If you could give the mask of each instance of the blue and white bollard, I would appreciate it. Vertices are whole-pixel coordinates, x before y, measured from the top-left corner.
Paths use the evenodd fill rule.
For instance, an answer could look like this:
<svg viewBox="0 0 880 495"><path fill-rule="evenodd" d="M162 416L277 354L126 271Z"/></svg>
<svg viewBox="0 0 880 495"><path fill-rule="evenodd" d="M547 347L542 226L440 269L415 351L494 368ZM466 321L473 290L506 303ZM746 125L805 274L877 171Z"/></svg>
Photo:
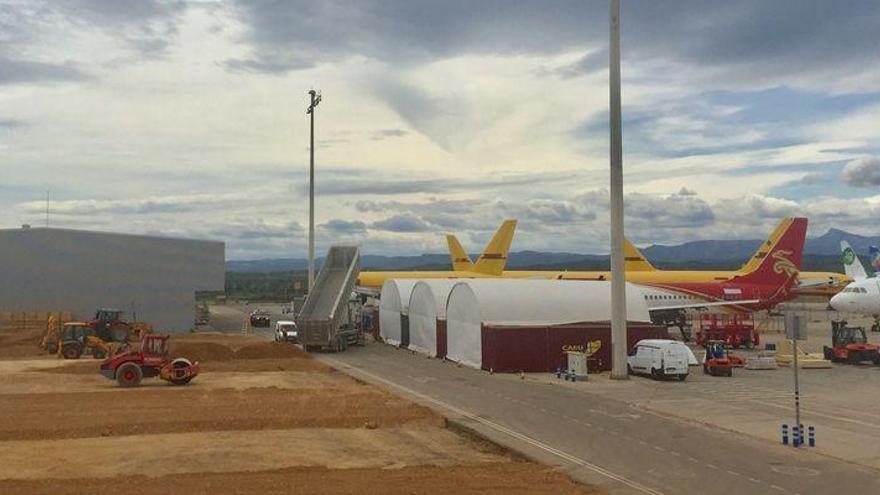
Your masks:
<svg viewBox="0 0 880 495"><path fill-rule="evenodd" d="M797 447L799 446L799 439L800 433L798 425L794 425L792 429L792 446Z"/></svg>
<svg viewBox="0 0 880 495"><path fill-rule="evenodd" d="M789 435L788 426L787 424L783 424L781 428L782 430L782 444L784 445L788 445L789 443Z"/></svg>
<svg viewBox="0 0 880 495"><path fill-rule="evenodd" d="M811 447L815 447L815 430L814 426L809 426L808 433L808 438L809 446Z"/></svg>

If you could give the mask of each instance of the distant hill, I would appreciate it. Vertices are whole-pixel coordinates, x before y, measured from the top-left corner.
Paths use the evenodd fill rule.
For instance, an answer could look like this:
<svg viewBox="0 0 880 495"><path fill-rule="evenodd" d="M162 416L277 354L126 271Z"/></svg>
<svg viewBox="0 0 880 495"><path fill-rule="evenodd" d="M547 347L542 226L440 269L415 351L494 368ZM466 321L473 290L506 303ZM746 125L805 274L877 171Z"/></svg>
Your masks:
<svg viewBox="0 0 880 495"><path fill-rule="evenodd" d="M424 254L416 256L398 256L364 255L361 259L362 269L381 270L407 270L428 269L440 267L444 269L448 268L450 264L450 258L448 254ZM282 258L280 259L245 260L229 260L226 264L226 271L233 272L262 273L285 271L297 271L306 270L308 266L308 259L296 258ZM320 267L325 257L317 257L316 262L316 267Z"/></svg>
<svg viewBox="0 0 880 495"><path fill-rule="evenodd" d="M656 245L643 249L645 256L659 268L670 269L692 268L697 269L735 269L740 267L754 252L764 239L748 240L712 240L694 241L672 246ZM804 269L838 271L842 269L839 262L839 242L846 239L859 254L867 253L869 245L880 245L880 236L869 237L853 234L837 229L831 229L822 236L806 239ZM582 270L594 270L607 269L609 264L607 255L526 251L510 252L507 269ZM449 254L444 253L412 256L398 256L364 255L361 261L363 270L445 270L450 268ZM289 259L229 260L226 265L227 272L263 273L307 270L307 260L300 258ZM318 268L323 261L321 256L316 261ZM471 254L471 259L476 260L480 254Z"/></svg>
<svg viewBox="0 0 880 495"><path fill-rule="evenodd" d="M743 261L751 256L764 239L754 240L716 240L694 241L673 246L653 245L642 251L649 260L660 262L683 262L687 261L710 262L733 259L739 259ZM808 238L805 244L805 254L828 256L838 256L840 251L840 241L845 240L851 244L857 253L867 253L870 245L880 245L880 236L869 237L853 234L837 229L831 229L820 237Z"/></svg>

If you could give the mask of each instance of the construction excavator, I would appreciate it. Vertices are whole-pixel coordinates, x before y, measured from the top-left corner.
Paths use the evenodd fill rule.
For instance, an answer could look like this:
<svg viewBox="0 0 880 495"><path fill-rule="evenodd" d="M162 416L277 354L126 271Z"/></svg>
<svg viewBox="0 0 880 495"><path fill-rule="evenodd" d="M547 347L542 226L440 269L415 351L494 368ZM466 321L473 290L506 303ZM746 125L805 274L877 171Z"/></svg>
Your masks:
<svg viewBox="0 0 880 495"><path fill-rule="evenodd" d="M67 322L60 332L57 352L59 356L65 359L77 359L88 352L96 359L102 359L116 354L128 346L127 342L120 343L116 342L110 342L103 340L96 335L94 330L87 322Z"/></svg>
<svg viewBox="0 0 880 495"><path fill-rule="evenodd" d="M128 322L121 320L121 311L101 308L97 310L95 317L88 321L58 322L54 316L50 316L47 322L47 330L39 345L50 354L57 354L68 359L76 359L84 353L89 352L96 358L101 358L115 354L118 349L126 346L131 340L141 340L152 331L152 327L148 324L141 322Z"/></svg>

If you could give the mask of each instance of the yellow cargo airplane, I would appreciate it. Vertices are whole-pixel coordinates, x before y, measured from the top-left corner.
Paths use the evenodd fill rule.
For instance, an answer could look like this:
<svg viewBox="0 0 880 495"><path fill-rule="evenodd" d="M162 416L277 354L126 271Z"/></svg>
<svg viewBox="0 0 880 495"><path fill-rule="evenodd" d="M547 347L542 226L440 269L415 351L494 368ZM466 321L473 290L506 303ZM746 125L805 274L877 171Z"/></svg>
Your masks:
<svg viewBox="0 0 880 495"><path fill-rule="evenodd" d="M482 254L474 264L454 235L447 235L447 241L452 263L453 271L360 271L356 285L361 289L379 291L386 279L439 279L462 278L494 278L504 276L504 269L516 226L516 220L506 220L499 228L487 245Z"/></svg>
<svg viewBox="0 0 880 495"><path fill-rule="evenodd" d="M378 291L386 279L401 278L533 278L579 280L610 280L610 271L556 271L504 270L516 225L516 220L506 220L498 230L476 263L473 263L454 235L448 234L447 240L453 271L361 272L357 284L362 288ZM754 271L792 224L793 218L786 218L741 269L736 271L700 270L657 270L630 241L625 241L624 251L627 281L644 284L697 283L716 282ZM801 272L799 276L799 294L832 296L850 281L845 275L833 272Z"/></svg>

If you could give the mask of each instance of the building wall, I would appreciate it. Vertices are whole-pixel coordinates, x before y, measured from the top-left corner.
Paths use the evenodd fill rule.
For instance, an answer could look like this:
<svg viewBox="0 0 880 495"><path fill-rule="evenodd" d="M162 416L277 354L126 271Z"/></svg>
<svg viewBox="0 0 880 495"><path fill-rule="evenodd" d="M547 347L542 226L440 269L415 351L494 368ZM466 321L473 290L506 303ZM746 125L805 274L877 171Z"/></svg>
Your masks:
<svg viewBox="0 0 880 495"><path fill-rule="evenodd" d="M133 312L139 321L149 321L157 331L181 332L192 328L194 318L194 292L200 290L223 290L225 283L225 244L221 242L178 239L59 229L31 228L0 230L0 311L46 311L69 310L78 318L90 318L97 307L114 307L126 312L129 319Z"/></svg>

